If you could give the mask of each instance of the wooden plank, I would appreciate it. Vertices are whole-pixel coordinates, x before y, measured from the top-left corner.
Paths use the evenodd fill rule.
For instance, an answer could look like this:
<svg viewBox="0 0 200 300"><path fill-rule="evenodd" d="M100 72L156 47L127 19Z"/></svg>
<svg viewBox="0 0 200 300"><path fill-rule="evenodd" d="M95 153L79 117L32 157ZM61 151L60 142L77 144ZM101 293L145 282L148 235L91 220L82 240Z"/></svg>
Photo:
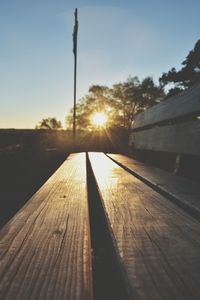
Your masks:
<svg viewBox="0 0 200 300"><path fill-rule="evenodd" d="M161 151L181 154L200 155L200 120L193 121L172 125L156 127L149 129L131 133L129 139L129 145L133 146L137 149L141 149Z"/></svg>
<svg viewBox="0 0 200 300"><path fill-rule="evenodd" d="M141 113L136 116L133 124L132 129L137 129L146 126L173 119L178 118L196 113L200 113L200 83L191 88L187 91L180 94L172 97L164 101Z"/></svg>
<svg viewBox="0 0 200 300"><path fill-rule="evenodd" d="M172 198L175 198L180 204L183 203L183 206L188 207L188 209L196 215L200 215L200 189L199 184L188 179L172 174L168 172L144 163L138 161L123 155L115 154L108 154L109 157L117 162L141 178L146 182L150 183L150 185L155 187L167 194Z"/></svg>
<svg viewBox="0 0 200 300"><path fill-rule="evenodd" d="M90 233L89 229L87 196L86 185L86 158L84 153L71 155L55 173L16 215L0 232L0 299L20 300L33 299L92 299L91 256Z"/></svg>
<svg viewBox="0 0 200 300"><path fill-rule="evenodd" d="M169 299L173 300L200 299L200 244L199 240L200 232L200 224L175 205L157 193L116 164L103 154L99 153L91 153L89 156L91 163L99 189L109 228L122 271L126 282L130 292L130 299L151 300Z"/></svg>

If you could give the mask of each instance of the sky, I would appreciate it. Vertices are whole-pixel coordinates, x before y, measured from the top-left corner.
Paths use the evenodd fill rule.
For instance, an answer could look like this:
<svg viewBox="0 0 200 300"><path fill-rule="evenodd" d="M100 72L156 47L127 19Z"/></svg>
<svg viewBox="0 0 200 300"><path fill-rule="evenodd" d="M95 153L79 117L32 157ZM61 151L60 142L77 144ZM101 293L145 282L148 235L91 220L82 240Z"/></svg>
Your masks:
<svg viewBox="0 0 200 300"><path fill-rule="evenodd" d="M78 42L77 91L77 100L85 95L92 84L97 84L110 86L115 83L126 80L129 76L139 76L140 80L148 76L152 76L156 82L163 72L169 71L172 67L181 68L181 64L200 36L200 20L199 16L200 6L200 0L110 0L83 1L69 0L0 0L0 128L33 128L42 119L48 117L55 117L64 123L65 116L73 106L73 65L72 36L74 21L74 8L78 8L79 21Z"/></svg>

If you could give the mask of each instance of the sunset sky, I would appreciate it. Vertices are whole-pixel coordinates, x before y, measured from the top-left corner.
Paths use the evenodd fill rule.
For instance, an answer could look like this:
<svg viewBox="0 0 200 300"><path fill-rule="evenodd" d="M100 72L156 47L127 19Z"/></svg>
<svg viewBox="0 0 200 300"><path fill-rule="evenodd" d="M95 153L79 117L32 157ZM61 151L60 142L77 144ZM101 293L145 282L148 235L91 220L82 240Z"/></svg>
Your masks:
<svg viewBox="0 0 200 300"><path fill-rule="evenodd" d="M64 119L68 111L73 105L73 59L72 46L73 16L74 8L78 7L79 12L78 55L78 68L77 99L81 98L92 84L112 85L114 83L125 80L129 76L138 75L141 79L147 76L153 76L156 82L162 73L167 71L172 67L181 68L181 63L200 37L200 0L194 0L131 0L109 1L43 0L0 0L0 128L34 128L37 122L46 117L55 117L61 120L64 126Z"/></svg>

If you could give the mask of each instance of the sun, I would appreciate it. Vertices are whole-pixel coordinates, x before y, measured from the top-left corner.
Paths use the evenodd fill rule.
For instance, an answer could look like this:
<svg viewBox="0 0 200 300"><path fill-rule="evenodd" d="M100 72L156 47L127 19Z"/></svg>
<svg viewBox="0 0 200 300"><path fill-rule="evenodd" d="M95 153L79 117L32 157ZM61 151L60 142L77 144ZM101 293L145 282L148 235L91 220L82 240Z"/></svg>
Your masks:
<svg viewBox="0 0 200 300"><path fill-rule="evenodd" d="M92 117L92 122L95 126L100 127L104 127L106 125L107 119L106 115L102 112L99 112L95 113Z"/></svg>

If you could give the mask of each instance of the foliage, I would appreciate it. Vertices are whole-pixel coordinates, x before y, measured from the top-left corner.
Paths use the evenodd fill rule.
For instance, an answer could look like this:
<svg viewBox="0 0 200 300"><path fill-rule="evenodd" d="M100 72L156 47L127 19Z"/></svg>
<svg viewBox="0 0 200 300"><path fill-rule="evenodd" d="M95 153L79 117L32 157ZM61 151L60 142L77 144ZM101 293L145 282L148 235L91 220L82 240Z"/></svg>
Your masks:
<svg viewBox="0 0 200 300"><path fill-rule="evenodd" d="M59 122L55 117L50 117L48 118L43 119L36 125L36 129L42 129L55 130L62 129L62 125L60 120Z"/></svg>
<svg viewBox="0 0 200 300"><path fill-rule="evenodd" d="M164 93L161 87L155 85L151 77L146 77L141 83L137 77L130 78L129 78L125 82L114 85L111 91L113 98L113 103L119 118L120 118L120 125L128 129L130 129L132 123L135 115L143 110L150 107L154 105L158 102L164 97Z"/></svg>
<svg viewBox="0 0 200 300"><path fill-rule="evenodd" d="M174 68L173 68L169 71L167 73L163 73L159 80L161 85L164 86L171 85L172 83L172 88L169 92L168 97L178 93L183 90L187 89L193 85L198 82L200 82L200 40L198 40L195 45L193 50L191 50L186 58L182 63L182 69L178 71Z"/></svg>
<svg viewBox="0 0 200 300"><path fill-rule="evenodd" d="M77 105L77 129L94 129L94 126L91 121L92 115L96 112L104 112L107 116L108 120L107 127L121 127L129 129L133 121L134 116L139 112L155 104L161 100L165 96L163 90L160 86L156 86L151 77L147 77L141 83L138 77L129 77L126 81L115 84L110 88L105 86L95 85L91 86L87 95L81 99ZM66 121L68 129L72 125L73 115L73 111L72 109L67 117Z"/></svg>
<svg viewBox="0 0 200 300"><path fill-rule="evenodd" d="M104 86L94 85L89 88L89 93L80 100L76 107L77 124L77 129L88 129L93 128L92 122L91 121L92 115L96 112L105 110L107 105L107 94L108 88ZM73 109L71 109L70 113L67 117L66 119L66 123L68 128L72 127L73 115Z"/></svg>

